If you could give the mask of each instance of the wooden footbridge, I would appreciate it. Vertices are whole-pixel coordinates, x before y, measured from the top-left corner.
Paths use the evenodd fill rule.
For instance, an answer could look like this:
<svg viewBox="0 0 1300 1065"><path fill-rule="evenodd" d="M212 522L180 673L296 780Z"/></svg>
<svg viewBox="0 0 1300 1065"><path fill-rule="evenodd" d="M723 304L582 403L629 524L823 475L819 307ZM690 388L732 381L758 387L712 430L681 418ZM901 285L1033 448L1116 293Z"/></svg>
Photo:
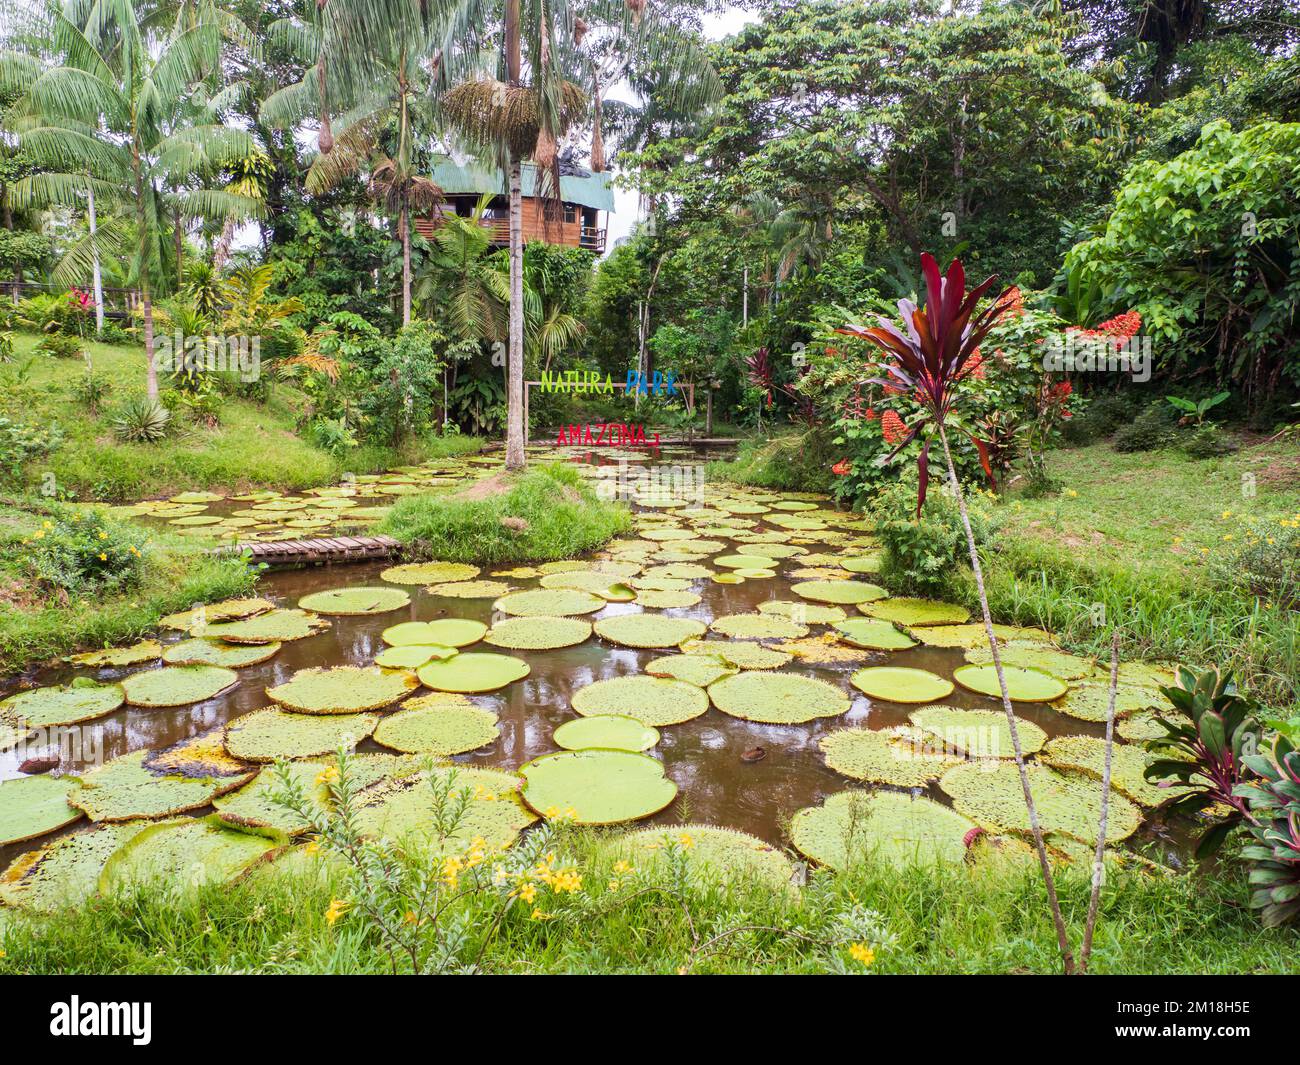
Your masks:
<svg viewBox="0 0 1300 1065"><path fill-rule="evenodd" d="M314 565L388 559L400 555L401 543L392 537L377 535L373 536L282 540L225 545L211 550L215 554L248 554L253 562L271 566Z"/></svg>

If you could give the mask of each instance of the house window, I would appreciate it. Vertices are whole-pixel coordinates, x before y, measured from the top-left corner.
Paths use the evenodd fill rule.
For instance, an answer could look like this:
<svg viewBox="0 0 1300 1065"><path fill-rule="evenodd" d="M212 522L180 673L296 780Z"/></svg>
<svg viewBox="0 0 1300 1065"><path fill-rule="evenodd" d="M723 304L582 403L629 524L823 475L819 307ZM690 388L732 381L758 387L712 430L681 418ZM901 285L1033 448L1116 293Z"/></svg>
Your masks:
<svg viewBox="0 0 1300 1065"><path fill-rule="evenodd" d="M564 223L571 223L575 222L577 218L576 205L572 203L564 203Z"/></svg>

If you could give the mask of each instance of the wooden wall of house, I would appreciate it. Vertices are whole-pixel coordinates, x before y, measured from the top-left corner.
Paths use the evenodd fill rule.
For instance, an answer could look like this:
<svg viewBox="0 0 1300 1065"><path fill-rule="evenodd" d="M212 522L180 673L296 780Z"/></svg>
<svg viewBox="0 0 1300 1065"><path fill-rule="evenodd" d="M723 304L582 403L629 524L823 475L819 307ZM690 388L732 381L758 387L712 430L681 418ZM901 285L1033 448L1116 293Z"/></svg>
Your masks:
<svg viewBox="0 0 1300 1065"><path fill-rule="evenodd" d="M522 235L525 243L532 240L544 240L550 243L576 247L580 244L582 217L582 207L573 205L573 221L564 221L564 207L558 208L557 217L552 218L548 233L543 216L542 201L534 197L525 197L522 202ZM414 229L426 238L430 238L436 225L437 214L418 218L414 222ZM508 243L508 221L505 217L491 220L494 238L501 243Z"/></svg>

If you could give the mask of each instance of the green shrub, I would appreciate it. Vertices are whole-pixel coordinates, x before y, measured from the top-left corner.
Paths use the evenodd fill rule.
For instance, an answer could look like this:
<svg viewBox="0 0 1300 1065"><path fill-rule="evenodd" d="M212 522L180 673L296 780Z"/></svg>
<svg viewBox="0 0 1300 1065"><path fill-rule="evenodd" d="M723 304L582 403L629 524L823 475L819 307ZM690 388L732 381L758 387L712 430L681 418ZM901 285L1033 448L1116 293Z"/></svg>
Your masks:
<svg viewBox="0 0 1300 1065"><path fill-rule="evenodd" d="M1217 586L1238 588L1284 607L1300 607L1300 528L1276 521L1256 521L1248 524L1237 550L1231 553L1217 553L1212 568L1212 579Z"/></svg>
<svg viewBox="0 0 1300 1065"><path fill-rule="evenodd" d="M82 356L83 350L80 339L75 335L57 332L48 333L36 345L34 350L56 358L77 358Z"/></svg>
<svg viewBox="0 0 1300 1065"><path fill-rule="evenodd" d="M1223 429L1213 423L1205 423L1192 430L1181 442L1182 451L1190 457L1198 459L1206 459L1216 457L1236 451L1239 446Z"/></svg>
<svg viewBox="0 0 1300 1065"><path fill-rule="evenodd" d="M12 333L8 331L0 331L0 362L9 362L13 360L15 352Z"/></svg>
<svg viewBox="0 0 1300 1065"><path fill-rule="evenodd" d="M630 526L630 514L625 507L598 499L575 468L552 464L531 469L519 475L497 475L456 494L428 494L400 499L381 528L404 543L409 557L496 564L506 562L565 560L597 548Z"/></svg>
<svg viewBox="0 0 1300 1065"><path fill-rule="evenodd" d="M75 400L86 408L93 414L97 414L106 399L111 395L113 387L110 379L104 375L88 371L73 385L72 393Z"/></svg>
<svg viewBox="0 0 1300 1065"><path fill-rule="evenodd" d="M23 464L31 458L51 452L62 443L63 433L56 424L42 427L25 425L0 415L0 481L19 479Z"/></svg>
<svg viewBox="0 0 1300 1065"><path fill-rule="evenodd" d="M829 491L832 486L831 467L834 461L829 452L825 433L813 431L799 435L775 437L769 440L748 440L741 443L733 459L708 462L706 469L707 478L784 491Z"/></svg>
<svg viewBox="0 0 1300 1065"><path fill-rule="evenodd" d="M165 435L170 421L170 413L163 405L144 396L136 396L127 400L114 416L113 427L115 435L124 442L154 443Z"/></svg>
<svg viewBox="0 0 1300 1065"><path fill-rule="evenodd" d="M958 567L969 561L968 547L957 501L949 493L932 484L919 518L917 514L917 488L914 476L900 480L878 492L868 510L876 523L876 534L885 550L880 576L889 587L897 591L931 593L941 591L954 576ZM996 530L996 523L980 494L967 489L967 508L977 546L987 543Z"/></svg>
<svg viewBox="0 0 1300 1065"><path fill-rule="evenodd" d="M41 587L72 593L116 589L131 586L138 582L144 561L147 539L143 531L132 525L107 519L97 512L71 512L53 519L45 519L38 530L24 541L23 566Z"/></svg>
<svg viewBox="0 0 1300 1065"><path fill-rule="evenodd" d="M1156 408L1150 408L1115 431L1112 443L1115 450L1124 453L1144 452L1162 449L1172 442L1174 434L1168 418L1162 411Z"/></svg>

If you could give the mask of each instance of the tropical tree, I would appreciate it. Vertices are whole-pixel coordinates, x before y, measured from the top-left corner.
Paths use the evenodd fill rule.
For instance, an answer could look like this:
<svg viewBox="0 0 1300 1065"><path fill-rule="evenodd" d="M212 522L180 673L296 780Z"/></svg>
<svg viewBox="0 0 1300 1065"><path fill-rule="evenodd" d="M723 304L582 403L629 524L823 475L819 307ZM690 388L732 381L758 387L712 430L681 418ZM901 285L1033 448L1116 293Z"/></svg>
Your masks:
<svg viewBox="0 0 1300 1065"><path fill-rule="evenodd" d="M221 38L218 24L200 14L192 25L154 41L142 31L132 0L105 0L88 11L84 27L52 5L45 15L54 58L10 51L0 56L0 84L22 84L23 96L14 106L13 121L25 149L48 170L26 177L13 188L17 204L75 204L88 188L99 203L121 208L121 214L66 256L56 276L83 275L96 253L126 251L129 279L140 291L149 399L158 398L154 345L153 299L160 288L179 287L179 276L166 277L164 248L169 195L173 225L187 220L256 214L257 201L212 185L223 169L251 152L248 134L221 124L205 93L218 66ZM130 230L122 223L127 215L134 224Z"/></svg>
<svg viewBox="0 0 1300 1065"><path fill-rule="evenodd" d="M431 251L414 286L414 298L421 311L431 317L445 317L460 341L493 342L507 337L507 317L510 294L508 274L503 273L494 261L490 233L481 223L493 195L484 193L469 217L448 215L432 235Z"/></svg>

